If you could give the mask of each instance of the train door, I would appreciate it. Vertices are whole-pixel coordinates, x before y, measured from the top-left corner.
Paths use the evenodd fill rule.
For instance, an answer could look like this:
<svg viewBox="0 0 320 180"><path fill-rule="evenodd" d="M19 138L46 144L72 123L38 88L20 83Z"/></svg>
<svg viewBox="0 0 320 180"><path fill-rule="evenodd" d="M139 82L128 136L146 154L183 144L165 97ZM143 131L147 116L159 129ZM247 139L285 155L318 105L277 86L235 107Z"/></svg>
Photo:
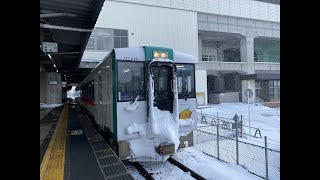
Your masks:
<svg viewBox="0 0 320 180"><path fill-rule="evenodd" d="M174 69L175 67L173 63L163 62L153 62L150 68L151 73L153 74L154 88L154 97L155 97L153 105L159 109L160 110L173 112L174 92L173 79L173 75Z"/></svg>

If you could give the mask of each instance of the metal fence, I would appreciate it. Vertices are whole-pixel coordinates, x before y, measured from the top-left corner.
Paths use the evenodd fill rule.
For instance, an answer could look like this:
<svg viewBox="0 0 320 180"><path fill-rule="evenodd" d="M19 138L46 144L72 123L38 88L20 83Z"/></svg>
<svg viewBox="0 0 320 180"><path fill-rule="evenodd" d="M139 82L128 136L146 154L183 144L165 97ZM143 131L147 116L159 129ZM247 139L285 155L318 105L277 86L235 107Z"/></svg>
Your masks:
<svg viewBox="0 0 320 180"><path fill-rule="evenodd" d="M233 121L233 119L223 118L223 117L201 114L199 119L200 125L194 133L195 147L206 154L225 162L238 164L253 174L265 179L276 180L280 179L280 151L268 148L267 138L256 138L264 141L257 141L257 143L253 140L246 142L246 137L250 135L243 132L243 124L240 117L237 121Z"/></svg>

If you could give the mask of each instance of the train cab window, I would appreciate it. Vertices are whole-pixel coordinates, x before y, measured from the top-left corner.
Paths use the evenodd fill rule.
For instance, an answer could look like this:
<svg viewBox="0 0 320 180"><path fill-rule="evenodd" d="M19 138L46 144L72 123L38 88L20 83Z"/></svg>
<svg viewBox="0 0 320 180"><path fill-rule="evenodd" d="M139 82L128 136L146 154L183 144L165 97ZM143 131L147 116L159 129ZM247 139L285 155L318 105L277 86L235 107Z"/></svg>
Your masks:
<svg viewBox="0 0 320 180"><path fill-rule="evenodd" d="M139 95L138 101L139 100L145 100L144 76L144 62L136 62L122 61L118 61L118 101L132 101Z"/></svg>
<svg viewBox="0 0 320 180"><path fill-rule="evenodd" d="M178 91L179 92L178 95L179 99L190 98L195 98L195 66L192 64L176 64L177 70Z"/></svg>

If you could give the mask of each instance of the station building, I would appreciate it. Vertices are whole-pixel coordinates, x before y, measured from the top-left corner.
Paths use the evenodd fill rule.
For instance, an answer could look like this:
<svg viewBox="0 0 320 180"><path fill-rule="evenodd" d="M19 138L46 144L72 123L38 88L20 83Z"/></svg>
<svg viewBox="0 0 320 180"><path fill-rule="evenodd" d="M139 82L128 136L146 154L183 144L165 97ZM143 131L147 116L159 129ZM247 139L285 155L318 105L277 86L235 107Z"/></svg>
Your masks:
<svg viewBox="0 0 320 180"><path fill-rule="evenodd" d="M210 103L235 102L247 102L243 92L247 89L254 91L250 102L267 102L280 101L280 0L154 0L106 0L103 6L82 58L82 62L99 62L114 48L149 46L158 46L171 48L175 50L193 55L197 59L196 72L196 88L198 105L204 105Z"/></svg>

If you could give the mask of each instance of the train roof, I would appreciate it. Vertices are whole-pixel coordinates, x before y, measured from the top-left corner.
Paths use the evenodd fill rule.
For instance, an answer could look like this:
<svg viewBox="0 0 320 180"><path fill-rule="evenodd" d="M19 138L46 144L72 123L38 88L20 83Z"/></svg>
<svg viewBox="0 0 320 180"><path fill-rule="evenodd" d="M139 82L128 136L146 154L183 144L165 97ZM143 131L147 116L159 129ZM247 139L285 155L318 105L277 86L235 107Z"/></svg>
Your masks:
<svg viewBox="0 0 320 180"><path fill-rule="evenodd" d="M106 59L107 59L114 53L116 61L117 60L146 61L146 49L151 47L153 49L170 50L173 55L173 62L178 63L193 63L193 64L197 63L195 59L192 55L184 53L167 48L144 46L145 47L127 48L116 48L112 50L109 54L105 56L101 62L96 65L94 69L92 69L88 76L84 78L84 80L77 86L80 86L85 83L83 82L88 80L89 76L97 70L102 63L103 65Z"/></svg>
<svg viewBox="0 0 320 180"><path fill-rule="evenodd" d="M147 58L145 56L145 48L143 47L139 47L137 48L116 48L114 49L115 53L115 56L117 60L131 60L130 57L134 58L134 61L146 61ZM195 57L189 54L188 54L173 50L173 61L176 63L196 63Z"/></svg>

